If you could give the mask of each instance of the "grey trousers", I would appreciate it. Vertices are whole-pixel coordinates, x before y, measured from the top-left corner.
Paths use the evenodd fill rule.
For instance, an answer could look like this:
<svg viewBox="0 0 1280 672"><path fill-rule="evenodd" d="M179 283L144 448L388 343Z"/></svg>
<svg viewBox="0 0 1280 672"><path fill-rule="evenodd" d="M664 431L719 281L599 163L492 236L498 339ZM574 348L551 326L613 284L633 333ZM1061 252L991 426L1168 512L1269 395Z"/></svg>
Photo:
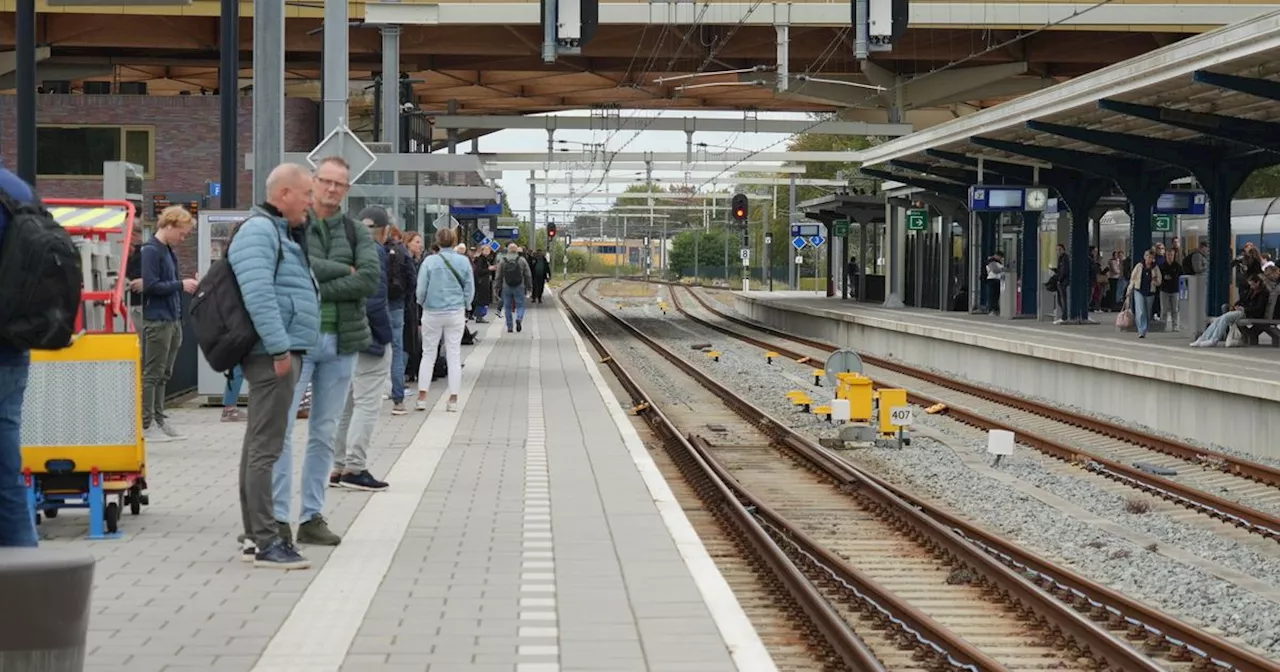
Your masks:
<svg viewBox="0 0 1280 672"><path fill-rule="evenodd" d="M381 357L362 352L358 353L343 413L338 427L335 444L334 471L357 475L366 469L368 448L379 417L393 354L389 344Z"/></svg>
<svg viewBox="0 0 1280 672"><path fill-rule="evenodd" d="M244 534L262 550L279 536L273 510L272 478L275 465L282 452L294 393L302 366L302 356L291 355L291 369L285 376L276 376L272 357L265 355L249 355L242 363L243 376L250 386L246 425L240 467L239 491Z"/></svg>
<svg viewBox="0 0 1280 672"><path fill-rule="evenodd" d="M182 340L182 323L178 321L143 321L143 366L142 419L144 428L151 426L153 419L163 425L166 418L165 409L166 388L171 375Z"/></svg>

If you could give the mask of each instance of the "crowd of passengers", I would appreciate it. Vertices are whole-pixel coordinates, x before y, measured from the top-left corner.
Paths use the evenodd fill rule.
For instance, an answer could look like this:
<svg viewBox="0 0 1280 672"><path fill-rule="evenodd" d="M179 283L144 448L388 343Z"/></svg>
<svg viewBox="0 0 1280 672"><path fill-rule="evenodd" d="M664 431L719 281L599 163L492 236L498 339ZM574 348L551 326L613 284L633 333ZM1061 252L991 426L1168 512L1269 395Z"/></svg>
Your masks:
<svg viewBox="0 0 1280 672"><path fill-rule="evenodd" d="M381 412L389 398L393 415L404 415L407 389L417 384L416 410L427 412L428 387L434 378L447 377L446 412L457 412L461 377L461 345L474 340L466 321L485 322L490 305L500 300L508 332L522 332L526 295L540 303L549 271L547 256L512 244L501 254L487 248L468 250L452 227L436 229L430 242L417 232L401 232L383 207L368 207L353 217L341 209L350 186L349 167L339 158L322 159L313 173L293 163L279 166L267 177L267 197L238 228L224 251L259 339L250 354L229 372L222 421L246 423L240 467L241 554L260 567L295 569L310 566L294 545L298 544L337 545L342 539L329 529L323 513L327 487L377 492L389 487L367 470L367 452ZM199 279L181 270L174 250L194 229L193 217L176 205L161 213L155 234L138 249L137 263L126 271L138 303L133 310L143 344L143 432L148 443L185 439L165 413L165 390L182 337L182 293L194 293ZM293 518L292 437L296 418L307 420L308 433L301 471L301 512ZM250 383L247 415L236 408L243 380Z"/></svg>
<svg viewBox="0 0 1280 672"><path fill-rule="evenodd" d="M1151 321L1162 322L1168 331L1179 332L1185 327L1180 312L1179 292L1181 276L1207 276L1209 246L1205 242L1186 256L1181 255L1179 238L1174 237L1170 245L1160 242L1145 251L1137 264L1121 250L1114 251L1105 263L1097 246L1090 247L1090 312L1109 312L1132 311L1139 338L1146 338ZM1245 318L1255 321L1280 319L1276 304L1280 291L1280 270L1267 254L1260 252L1253 243L1246 243L1240 254L1230 263L1238 298L1220 317L1214 319L1193 343L1191 347L1211 347L1227 341L1233 325ZM1055 324L1063 324L1072 263L1064 245L1059 244L1051 278L1046 283L1046 289L1055 292ZM1003 253L998 252L986 261L985 275L990 299L989 312L999 314L1000 289L1005 270ZM1250 324L1246 330L1264 330L1263 326ZM1189 325L1193 331L1199 326Z"/></svg>

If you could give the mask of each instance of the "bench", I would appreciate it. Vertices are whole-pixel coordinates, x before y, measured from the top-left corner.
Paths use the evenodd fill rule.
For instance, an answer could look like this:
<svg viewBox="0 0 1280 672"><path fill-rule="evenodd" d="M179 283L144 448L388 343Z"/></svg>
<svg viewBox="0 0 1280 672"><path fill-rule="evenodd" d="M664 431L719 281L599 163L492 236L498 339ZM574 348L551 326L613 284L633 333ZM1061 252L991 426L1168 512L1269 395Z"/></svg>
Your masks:
<svg viewBox="0 0 1280 672"><path fill-rule="evenodd" d="M1264 333L1271 337L1271 347L1280 347L1280 320L1243 318L1234 323L1240 330L1243 337L1245 346L1260 346L1260 336ZM1204 323L1206 326L1212 322L1214 318L1206 318Z"/></svg>

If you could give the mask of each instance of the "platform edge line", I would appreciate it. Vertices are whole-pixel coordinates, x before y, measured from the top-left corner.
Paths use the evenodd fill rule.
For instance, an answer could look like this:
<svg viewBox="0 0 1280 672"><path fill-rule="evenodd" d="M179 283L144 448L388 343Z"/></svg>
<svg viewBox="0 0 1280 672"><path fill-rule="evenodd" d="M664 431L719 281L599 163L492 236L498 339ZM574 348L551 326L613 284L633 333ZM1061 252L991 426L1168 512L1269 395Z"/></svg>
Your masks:
<svg viewBox="0 0 1280 672"><path fill-rule="evenodd" d="M314 577L253 667L251 672L339 672L378 589L383 583L413 516L466 410L479 376L473 375L465 379L459 392L459 407L457 413L444 413L447 391L441 395L420 426L412 441L400 453L388 474L388 481L395 483L398 471L407 477L402 480L415 484L409 492L381 493L371 496L343 536L369 539L364 527L391 528L396 540L394 546L375 548L377 555L369 553L369 543L338 545ZM476 369L482 369L502 332L491 326L483 339L472 356ZM408 508L388 506L412 498L416 504Z"/></svg>

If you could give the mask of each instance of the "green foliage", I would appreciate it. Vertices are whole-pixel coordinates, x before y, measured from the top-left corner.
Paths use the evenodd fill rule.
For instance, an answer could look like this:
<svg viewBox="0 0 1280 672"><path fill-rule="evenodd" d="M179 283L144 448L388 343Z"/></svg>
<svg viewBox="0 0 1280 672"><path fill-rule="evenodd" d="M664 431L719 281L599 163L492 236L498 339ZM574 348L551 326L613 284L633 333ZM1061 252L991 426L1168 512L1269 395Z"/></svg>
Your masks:
<svg viewBox="0 0 1280 672"><path fill-rule="evenodd" d="M727 239L732 250L737 250L741 244L741 232L728 230L720 226L707 231L698 230L682 232L673 237L668 266L679 274L690 275L694 272L695 265L700 269L724 266L724 255L725 243Z"/></svg>
<svg viewBox="0 0 1280 672"><path fill-rule="evenodd" d="M1235 196L1236 199L1262 198L1280 196L1280 166L1274 166L1255 170L1245 182Z"/></svg>

